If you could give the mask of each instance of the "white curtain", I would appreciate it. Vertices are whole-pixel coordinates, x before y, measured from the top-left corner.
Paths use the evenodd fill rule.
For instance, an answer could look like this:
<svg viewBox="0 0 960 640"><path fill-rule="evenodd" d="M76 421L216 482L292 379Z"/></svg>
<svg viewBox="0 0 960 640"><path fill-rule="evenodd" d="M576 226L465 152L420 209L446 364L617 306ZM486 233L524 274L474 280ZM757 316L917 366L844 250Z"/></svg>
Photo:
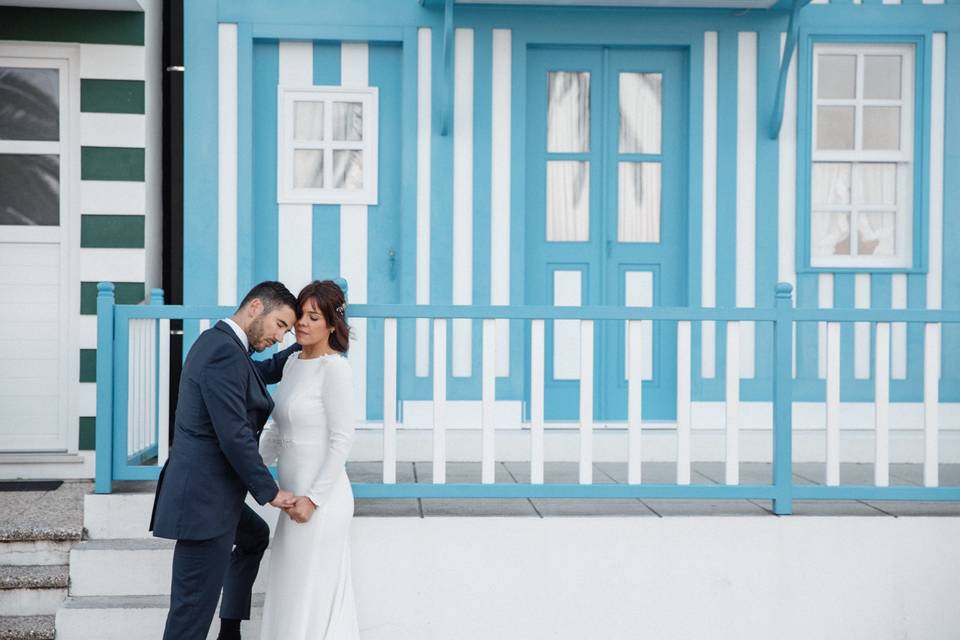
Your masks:
<svg viewBox="0 0 960 640"><path fill-rule="evenodd" d="M547 241L587 241L589 237L589 163L585 161L549 160L547 164L546 189ZM589 152L590 86L590 74L586 72L550 72L548 78L547 151L553 153Z"/></svg>
<svg viewBox="0 0 960 640"><path fill-rule="evenodd" d="M896 214L892 212L884 212L882 213L859 213L857 224L858 246L858 254L862 255L895 256L895 226Z"/></svg>
<svg viewBox="0 0 960 640"><path fill-rule="evenodd" d="M638 153L659 154L661 150L661 103L662 73L639 73L631 72L619 74L619 99L620 121L619 149L620 153Z"/></svg>
<svg viewBox="0 0 960 640"><path fill-rule="evenodd" d="M618 241L623 242L660 242L661 193L661 164L656 162L620 162L618 181Z"/></svg>
<svg viewBox="0 0 960 640"><path fill-rule="evenodd" d="M590 72L550 72L548 78L547 151L552 153L575 152L589 152L590 122Z"/></svg>
<svg viewBox="0 0 960 640"><path fill-rule="evenodd" d="M332 114L332 139L336 141L362 141L363 125L363 118L362 103L356 102L334 102Z"/></svg>
<svg viewBox="0 0 960 640"><path fill-rule="evenodd" d="M850 255L850 230L849 213L825 212L814 212L812 219L812 243L813 255L821 256L844 255Z"/></svg>
<svg viewBox="0 0 960 640"><path fill-rule="evenodd" d="M589 163L578 161L547 161L547 241L589 241Z"/></svg>
<svg viewBox="0 0 960 640"><path fill-rule="evenodd" d="M333 157L334 187L350 190L359 190L363 188L362 154L362 150L334 150Z"/></svg>
<svg viewBox="0 0 960 640"><path fill-rule="evenodd" d="M323 140L323 126L324 102L296 101L294 104L294 140L303 141Z"/></svg>
<svg viewBox="0 0 960 640"><path fill-rule="evenodd" d="M318 149L298 149L294 151L294 188L323 188L323 151Z"/></svg>

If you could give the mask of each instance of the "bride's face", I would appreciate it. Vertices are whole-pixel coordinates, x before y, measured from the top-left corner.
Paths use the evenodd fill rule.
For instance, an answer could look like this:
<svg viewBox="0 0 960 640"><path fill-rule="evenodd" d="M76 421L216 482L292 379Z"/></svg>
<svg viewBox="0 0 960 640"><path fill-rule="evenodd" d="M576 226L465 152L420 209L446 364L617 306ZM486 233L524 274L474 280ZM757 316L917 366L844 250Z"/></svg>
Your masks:
<svg viewBox="0 0 960 640"><path fill-rule="evenodd" d="M332 328L327 324L323 315L313 299L309 299L303 304L302 315L296 320L295 329L297 342L305 347L328 342Z"/></svg>

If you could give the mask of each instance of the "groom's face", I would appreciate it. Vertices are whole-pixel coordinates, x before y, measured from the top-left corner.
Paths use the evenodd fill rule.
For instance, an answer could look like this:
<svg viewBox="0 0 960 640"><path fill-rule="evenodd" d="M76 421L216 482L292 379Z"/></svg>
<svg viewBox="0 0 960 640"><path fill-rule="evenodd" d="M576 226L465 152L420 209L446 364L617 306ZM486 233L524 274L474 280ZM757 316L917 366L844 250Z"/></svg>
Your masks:
<svg viewBox="0 0 960 640"><path fill-rule="evenodd" d="M251 321L246 332L251 347L257 352L261 352L282 340L284 336L292 327L296 319L295 311L290 307L283 305L267 312L263 312Z"/></svg>

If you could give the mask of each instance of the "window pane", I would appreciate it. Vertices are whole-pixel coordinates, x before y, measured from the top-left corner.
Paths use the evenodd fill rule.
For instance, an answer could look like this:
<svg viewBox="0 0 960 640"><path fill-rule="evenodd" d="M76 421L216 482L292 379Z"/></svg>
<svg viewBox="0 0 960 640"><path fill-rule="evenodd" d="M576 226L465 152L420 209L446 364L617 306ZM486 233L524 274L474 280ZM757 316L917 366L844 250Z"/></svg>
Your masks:
<svg viewBox="0 0 960 640"><path fill-rule="evenodd" d="M863 107L863 150L898 150L900 145L900 107Z"/></svg>
<svg viewBox="0 0 960 640"><path fill-rule="evenodd" d="M851 99L855 97L856 77L856 56L850 55L818 55L818 69L817 97L821 99Z"/></svg>
<svg viewBox="0 0 960 640"><path fill-rule="evenodd" d="M854 173L855 179L855 191L858 203L870 205L886 205L895 206L897 201L896 195L897 187L897 165L892 163L866 163L857 165Z"/></svg>
<svg viewBox="0 0 960 640"><path fill-rule="evenodd" d="M898 99L902 96L900 92L901 82L901 56L895 55L888 56L874 55L866 55L864 59L864 99Z"/></svg>
<svg viewBox="0 0 960 640"><path fill-rule="evenodd" d="M857 251L859 255L891 256L895 255L895 228L896 214L892 212L873 212L869 213L859 213L857 221Z"/></svg>
<svg viewBox="0 0 960 640"><path fill-rule="evenodd" d="M814 206L831 205L846 205L851 203L851 165L847 163L814 163L812 175L812 198Z"/></svg>
<svg viewBox="0 0 960 640"><path fill-rule="evenodd" d="M589 241L589 163L573 161L547 161L547 241Z"/></svg>
<svg viewBox="0 0 960 640"><path fill-rule="evenodd" d="M362 151L358 150L336 150L333 152L334 170L334 187L339 189L354 190L363 190Z"/></svg>
<svg viewBox="0 0 960 640"><path fill-rule="evenodd" d="M661 164L654 162L619 162L618 215L618 242L660 242L661 191Z"/></svg>
<svg viewBox="0 0 960 640"><path fill-rule="evenodd" d="M547 148L548 152L589 152L590 122L590 72L549 72L548 77L548 97Z"/></svg>
<svg viewBox="0 0 960 640"><path fill-rule="evenodd" d="M323 188L323 150L299 149L294 151L294 188Z"/></svg>
<svg viewBox="0 0 960 640"><path fill-rule="evenodd" d="M332 123L333 130L332 139L336 141L361 141L363 130L363 110L362 103L356 102L333 102Z"/></svg>
<svg viewBox="0 0 960 640"><path fill-rule="evenodd" d="M850 255L850 213L824 212L818 212L813 213L811 235L812 253L816 256Z"/></svg>
<svg viewBox="0 0 960 640"><path fill-rule="evenodd" d="M59 155L50 155L0 154L0 225L32 225L55 226L59 224Z"/></svg>
<svg viewBox="0 0 960 640"><path fill-rule="evenodd" d="M294 134L295 140L302 141L323 140L323 124L324 102L317 102L295 101L294 106L295 111Z"/></svg>
<svg viewBox="0 0 960 640"><path fill-rule="evenodd" d="M642 153L659 154L661 150L661 103L662 73L619 73L619 98L620 120L619 152L624 153Z"/></svg>
<svg viewBox="0 0 960 640"><path fill-rule="evenodd" d="M854 148L854 132L855 108L843 106L819 106L817 110L817 150L846 150Z"/></svg>
<svg viewBox="0 0 960 640"><path fill-rule="evenodd" d="M59 141L59 72L55 69L43 69L0 67L0 139L17 140Z"/></svg>

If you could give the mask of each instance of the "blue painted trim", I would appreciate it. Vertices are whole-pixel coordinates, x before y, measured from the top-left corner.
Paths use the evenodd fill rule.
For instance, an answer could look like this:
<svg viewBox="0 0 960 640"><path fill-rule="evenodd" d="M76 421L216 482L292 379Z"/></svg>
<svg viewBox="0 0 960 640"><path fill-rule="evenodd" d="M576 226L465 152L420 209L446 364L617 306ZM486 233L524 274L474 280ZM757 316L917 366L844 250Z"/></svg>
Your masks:
<svg viewBox="0 0 960 640"><path fill-rule="evenodd" d="M252 141L256 156L257 169L253 174L252 184L253 200L253 228L257 231L252 234L254 247L253 282L276 280L278 271L278 211L276 178L277 172L277 87L279 80L279 47L276 41L255 40L253 46L253 85L252 108L257 117L253 124Z"/></svg>
<svg viewBox="0 0 960 640"><path fill-rule="evenodd" d="M315 204L312 208L312 276L316 279L330 279L340 275L340 206ZM341 46L340 42L317 41L313 42L313 84L337 86L341 84Z"/></svg>
<svg viewBox="0 0 960 640"><path fill-rule="evenodd" d="M112 489L113 402L114 380L113 358L114 340L114 315L115 285L109 282L99 282L98 286L97 307L97 388L95 433L96 463L95 493L110 493ZM125 344L122 349L127 349Z"/></svg>
<svg viewBox="0 0 960 640"><path fill-rule="evenodd" d="M114 304L114 333L115 339L113 351L114 358L112 367L114 373L115 387L113 395L113 431L112 464L114 471L114 478L119 478L117 471L124 469L127 465L128 435L128 379L129 359L128 355L129 347L129 321L122 317L122 307ZM139 305L143 309L151 309L151 306Z"/></svg>
<svg viewBox="0 0 960 640"><path fill-rule="evenodd" d="M253 134L255 125L253 115L253 64L254 48L250 24L241 22L238 26L238 63L237 170L237 299L238 303L254 285L255 235L253 207L254 197L254 159Z"/></svg>
<svg viewBox="0 0 960 640"><path fill-rule="evenodd" d="M406 161L400 163L402 182L398 257L399 301L404 304L416 303L417 225L417 186L418 120L418 65L419 47L418 28L410 27L405 30L402 54L402 118L401 155ZM414 372L417 347L414 322L399 322L397 327L398 347L398 371ZM402 417L403 400L413 399L415 375L399 376L397 395L398 417Z"/></svg>
<svg viewBox="0 0 960 640"><path fill-rule="evenodd" d="M780 282L776 287L775 304L777 319L774 326L773 401L773 483L776 489L776 496L773 502L773 509L776 514L788 514L792 512L793 465L792 446L792 350L793 340L790 316L792 308L792 285Z"/></svg>
<svg viewBox="0 0 960 640"><path fill-rule="evenodd" d="M326 41L332 42L353 41L382 42L401 42L404 38L402 26L349 25L337 25L325 20L323 24L300 23L296 24L277 24L258 20L247 16L247 20L257 20L252 26L253 37L259 39ZM229 21L228 17L222 20Z"/></svg>
<svg viewBox="0 0 960 640"><path fill-rule="evenodd" d="M696 499L774 499L776 490L770 485L714 485L620 484L608 483L587 485L560 483L536 484L488 484L454 483L443 484L413 483L381 484L371 483L352 483L355 498L587 498L606 499L629 498L673 498Z"/></svg>
<svg viewBox="0 0 960 640"><path fill-rule="evenodd" d="M782 125L787 78L790 62L795 48L799 26L798 19L800 12L812 0L793 0L787 31L787 37L780 64L779 73L773 108L768 127L768 135L770 139L777 139ZM759 96L765 95L758 91Z"/></svg>
<svg viewBox="0 0 960 640"><path fill-rule="evenodd" d="M445 0L443 20L442 62L443 66L443 73L440 85L441 99L441 108L440 115L441 123L440 132L441 136L447 136L451 129L452 123L452 116L453 104L452 94L454 83L453 58L455 49L453 19L454 5L454 0Z"/></svg>

